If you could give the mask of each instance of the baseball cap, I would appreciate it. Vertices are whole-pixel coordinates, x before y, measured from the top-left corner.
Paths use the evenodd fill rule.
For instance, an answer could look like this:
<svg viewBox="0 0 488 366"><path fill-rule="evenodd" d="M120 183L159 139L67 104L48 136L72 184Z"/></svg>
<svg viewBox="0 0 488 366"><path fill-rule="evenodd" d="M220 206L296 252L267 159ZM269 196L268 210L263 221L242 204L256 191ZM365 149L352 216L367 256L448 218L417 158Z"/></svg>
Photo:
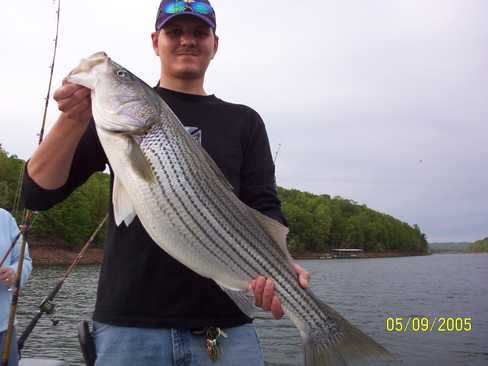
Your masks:
<svg viewBox="0 0 488 366"><path fill-rule="evenodd" d="M155 27L157 32L171 19L180 15L192 15L202 20L215 30L216 26L216 19L214 10L208 0L162 0L158 9Z"/></svg>

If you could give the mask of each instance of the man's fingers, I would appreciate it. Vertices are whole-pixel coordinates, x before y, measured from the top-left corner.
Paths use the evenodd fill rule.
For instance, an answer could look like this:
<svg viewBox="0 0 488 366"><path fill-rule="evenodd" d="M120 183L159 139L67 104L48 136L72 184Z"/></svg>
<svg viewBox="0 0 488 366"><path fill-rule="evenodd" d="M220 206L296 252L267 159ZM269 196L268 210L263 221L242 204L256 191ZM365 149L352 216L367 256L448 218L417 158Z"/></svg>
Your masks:
<svg viewBox="0 0 488 366"><path fill-rule="evenodd" d="M15 274L13 270L10 268L6 267L2 267L1 269L0 267L0 281L8 282L13 280Z"/></svg>
<svg viewBox="0 0 488 366"><path fill-rule="evenodd" d="M293 264L295 272L298 274L303 273L301 272L306 272L305 269L298 264L296 263Z"/></svg>
<svg viewBox="0 0 488 366"><path fill-rule="evenodd" d="M91 94L91 90L85 87L79 87L81 88L77 90L72 94L75 96L79 99L82 99L90 96Z"/></svg>
<svg viewBox="0 0 488 366"><path fill-rule="evenodd" d="M90 90L89 89L79 85L66 82L65 84L63 81L63 85L54 92L53 97L56 101L59 101L63 99L73 96L76 92L80 91L81 94L85 96L88 90L88 94L90 94Z"/></svg>
<svg viewBox="0 0 488 366"><path fill-rule="evenodd" d="M267 311L271 310L271 305L273 300L274 294L274 285L272 280L270 279L266 279L265 284L264 291L263 289L262 304L262 308Z"/></svg>
<svg viewBox="0 0 488 366"><path fill-rule="evenodd" d="M308 272L303 268L299 265L295 263L294 266L294 268L296 272L298 275L298 279L299 283L302 288L307 288L309 287L310 277L310 273Z"/></svg>
<svg viewBox="0 0 488 366"><path fill-rule="evenodd" d="M65 98L59 101L58 103L58 107L60 110L65 112L70 110L80 104L89 100L89 98L85 97L83 98L71 97L69 98Z"/></svg>
<svg viewBox="0 0 488 366"><path fill-rule="evenodd" d="M274 288L274 284L272 279L260 276L253 280L249 284L249 289L254 292L255 300L255 305L261 308L266 311L271 311L273 318L278 319L282 317L284 313L284 311L278 298L275 294Z"/></svg>
<svg viewBox="0 0 488 366"><path fill-rule="evenodd" d="M254 293L255 295L255 305L259 307L262 307L262 303L263 293L266 283L266 279L264 277L260 276L256 278L255 283Z"/></svg>
<svg viewBox="0 0 488 366"><path fill-rule="evenodd" d="M304 288L304 289L309 287L310 278L310 274L307 272L301 272L303 273L299 274L299 283L302 288Z"/></svg>
<svg viewBox="0 0 488 366"><path fill-rule="evenodd" d="M86 121L88 121L91 116L92 112L91 111L91 102L86 100L84 100L77 105L70 109L69 111L65 112L68 116L68 117L73 118L85 117Z"/></svg>
<svg viewBox="0 0 488 366"><path fill-rule="evenodd" d="M274 319L280 319L284 314L284 312L279 299L278 297L274 296L272 301L271 308L272 315Z"/></svg>
<svg viewBox="0 0 488 366"><path fill-rule="evenodd" d="M77 118L78 115L88 113L88 115L91 115L91 101L89 97L80 100L68 99L58 102L58 109L67 114L71 118Z"/></svg>

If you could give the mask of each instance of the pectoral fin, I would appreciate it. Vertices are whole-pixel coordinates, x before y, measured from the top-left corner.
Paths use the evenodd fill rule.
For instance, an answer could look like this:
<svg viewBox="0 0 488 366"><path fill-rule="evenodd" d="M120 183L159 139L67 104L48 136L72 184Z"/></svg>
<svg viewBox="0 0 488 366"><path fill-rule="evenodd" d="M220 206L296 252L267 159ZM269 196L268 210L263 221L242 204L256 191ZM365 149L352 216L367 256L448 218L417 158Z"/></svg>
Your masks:
<svg viewBox="0 0 488 366"><path fill-rule="evenodd" d="M121 181L115 176L114 179L113 193L112 200L113 198L114 217L116 225L119 226L123 221L128 227L134 219L136 215L135 209L129 196Z"/></svg>
<svg viewBox="0 0 488 366"><path fill-rule="evenodd" d="M131 139L131 141L129 146L129 150L128 155L130 163L133 169L136 173L138 175L143 179L148 182L154 182L154 174L146 158L137 143Z"/></svg>

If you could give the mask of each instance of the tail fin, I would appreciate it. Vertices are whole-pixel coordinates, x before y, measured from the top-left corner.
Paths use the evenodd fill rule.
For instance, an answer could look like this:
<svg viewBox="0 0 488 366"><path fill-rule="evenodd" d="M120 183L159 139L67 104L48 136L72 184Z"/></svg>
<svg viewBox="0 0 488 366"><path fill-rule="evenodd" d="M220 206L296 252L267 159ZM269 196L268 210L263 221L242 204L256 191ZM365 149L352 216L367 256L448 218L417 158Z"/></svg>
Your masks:
<svg viewBox="0 0 488 366"><path fill-rule="evenodd" d="M326 304L317 299L316 300L323 312L334 319L337 323L340 330L340 335L334 340L330 342L330 335L321 330L311 330L303 336L305 359L305 366L329 366L372 365L381 365L390 364L394 359L392 355L383 347L350 323L336 311Z"/></svg>

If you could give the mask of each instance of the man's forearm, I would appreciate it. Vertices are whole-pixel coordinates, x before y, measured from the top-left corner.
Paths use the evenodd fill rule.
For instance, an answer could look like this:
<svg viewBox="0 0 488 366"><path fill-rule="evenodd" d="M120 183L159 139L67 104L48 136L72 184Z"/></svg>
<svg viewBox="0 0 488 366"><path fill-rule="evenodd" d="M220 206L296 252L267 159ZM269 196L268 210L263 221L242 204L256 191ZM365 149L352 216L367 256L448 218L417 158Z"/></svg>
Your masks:
<svg viewBox="0 0 488 366"><path fill-rule="evenodd" d="M40 187L51 190L56 189L64 185L68 178L74 154L77 147L89 123L81 123L67 117L65 113L61 113L57 121L49 133L36 150L33 155L27 166L28 174Z"/></svg>

